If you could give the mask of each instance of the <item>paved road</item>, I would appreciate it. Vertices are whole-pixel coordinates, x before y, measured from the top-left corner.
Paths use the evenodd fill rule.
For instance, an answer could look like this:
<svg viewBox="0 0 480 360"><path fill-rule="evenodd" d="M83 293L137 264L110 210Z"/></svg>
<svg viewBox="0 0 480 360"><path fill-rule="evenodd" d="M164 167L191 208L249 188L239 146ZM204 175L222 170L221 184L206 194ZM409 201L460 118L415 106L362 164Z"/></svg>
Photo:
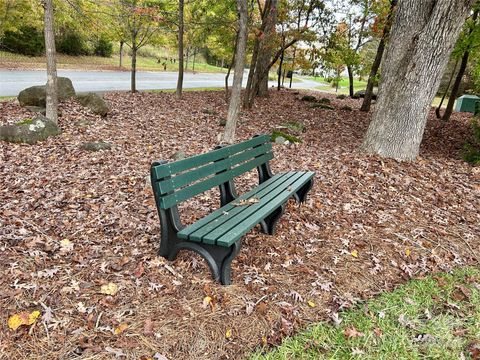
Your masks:
<svg viewBox="0 0 480 360"><path fill-rule="evenodd" d="M58 75L67 77L71 79L77 92L84 92L88 91L99 92L117 90L130 90L130 72L112 71L87 71L59 70ZM46 84L46 70L37 70L19 71L0 70L0 96L16 96L22 90L30 86ZM171 89L176 87L177 77L177 72L145 72L141 71L137 73L137 90L160 89ZM184 78L184 88L212 87L219 87L224 86L224 74L220 73L185 73ZM300 83L293 83L291 87L298 88L313 88L319 84L309 80L305 80ZM232 82L233 75L229 78ZM271 81L271 85L276 84Z"/></svg>

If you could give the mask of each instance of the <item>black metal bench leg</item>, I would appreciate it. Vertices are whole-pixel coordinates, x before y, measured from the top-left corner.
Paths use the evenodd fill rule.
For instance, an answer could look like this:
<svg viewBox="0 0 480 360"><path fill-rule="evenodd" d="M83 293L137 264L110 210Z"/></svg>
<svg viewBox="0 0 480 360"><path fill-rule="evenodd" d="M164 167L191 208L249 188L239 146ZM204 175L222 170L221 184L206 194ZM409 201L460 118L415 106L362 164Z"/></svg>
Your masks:
<svg viewBox="0 0 480 360"><path fill-rule="evenodd" d="M227 285L231 284L231 263L240 250L241 244L240 240L230 247L225 247L184 241L180 241L171 250L167 257L168 260L173 261L177 257L179 250L190 250L195 252L204 258L209 266L212 274L212 278L216 281L220 281L223 285Z"/></svg>
<svg viewBox="0 0 480 360"><path fill-rule="evenodd" d="M272 213L266 218L262 221L260 222L262 229L263 232L269 235L273 235L275 232L276 225L278 221L284 212L286 204L283 204L279 207Z"/></svg>
<svg viewBox="0 0 480 360"><path fill-rule="evenodd" d="M295 199L298 203L302 203L306 201L306 197L308 192L309 192L313 185L313 178L310 180L299 189L294 195Z"/></svg>
<svg viewBox="0 0 480 360"><path fill-rule="evenodd" d="M220 281L222 285L230 285L231 283L231 264L232 260L236 257L240 250L241 246L241 240L239 240L228 249L230 249L230 253L223 259L221 267L220 276Z"/></svg>

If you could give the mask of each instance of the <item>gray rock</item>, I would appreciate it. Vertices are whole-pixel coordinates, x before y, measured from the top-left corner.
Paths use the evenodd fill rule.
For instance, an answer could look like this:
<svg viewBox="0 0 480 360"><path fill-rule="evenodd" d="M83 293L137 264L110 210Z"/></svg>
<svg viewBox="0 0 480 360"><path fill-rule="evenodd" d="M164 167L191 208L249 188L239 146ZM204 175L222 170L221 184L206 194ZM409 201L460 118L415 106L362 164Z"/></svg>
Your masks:
<svg viewBox="0 0 480 360"><path fill-rule="evenodd" d="M111 149L112 145L110 143L102 141L97 141L99 142L87 142L83 143L79 146L81 150L94 151L107 150Z"/></svg>
<svg viewBox="0 0 480 360"><path fill-rule="evenodd" d="M176 161L181 160L186 158L186 156L185 151L181 150L180 150L176 152L171 156L171 160L172 159Z"/></svg>
<svg viewBox="0 0 480 360"><path fill-rule="evenodd" d="M366 90L360 90L356 92L353 97L355 99L364 98L365 96ZM376 91L373 91L372 96L372 100L376 100L377 99L377 95Z"/></svg>
<svg viewBox="0 0 480 360"><path fill-rule="evenodd" d="M312 102L316 101L316 97L314 96L308 95L306 95L302 97L301 100L304 101L308 102Z"/></svg>
<svg viewBox="0 0 480 360"><path fill-rule="evenodd" d="M82 105L90 109L94 113L101 116L106 116L109 110L109 106L108 105L103 98L98 95L94 93L88 93L86 94L81 94L76 96L77 101Z"/></svg>
<svg viewBox="0 0 480 360"><path fill-rule="evenodd" d="M21 91L18 96L18 100L21 106L27 106L46 107L46 97L45 86L32 86Z"/></svg>
<svg viewBox="0 0 480 360"><path fill-rule="evenodd" d="M46 104L46 85L41 86L33 86L25 89L20 92L18 96L18 99L21 106L33 106L45 108ZM65 77L58 77L57 80L58 96L58 100L61 101L66 100L74 96L75 96L75 91L71 80Z"/></svg>
<svg viewBox="0 0 480 360"><path fill-rule="evenodd" d="M39 141L42 141L51 136L55 136L60 134L60 130L57 124L56 124L42 115L38 115L33 119L25 119L25 120L13 125L0 126L0 139L9 142L34 144Z"/></svg>
<svg viewBox="0 0 480 360"><path fill-rule="evenodd" d="M275 139L275 143L284 145L285 143L286 145L287 141L283 136L277 136Z"/></svg>
<svg viewBox="0 0 480 360"><path fill-rule="evenodd" d="M64 77L58 77L57 80L58 95L59 101L61 101L69 99L75 96L75 89L74 89L72 81L68 78Z"/></svg>

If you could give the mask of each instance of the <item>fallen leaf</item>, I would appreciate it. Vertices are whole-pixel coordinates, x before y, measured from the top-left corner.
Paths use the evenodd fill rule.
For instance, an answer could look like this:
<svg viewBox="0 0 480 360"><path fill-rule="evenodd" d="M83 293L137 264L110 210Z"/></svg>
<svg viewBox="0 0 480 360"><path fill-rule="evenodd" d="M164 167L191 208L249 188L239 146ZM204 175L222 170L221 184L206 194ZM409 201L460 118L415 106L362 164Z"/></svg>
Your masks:
<svg viewBox="0 0 480 360"><path fill-rule="evenodd" d="M17 330L20 326L25 325L29 326L30 325L34 324L38 318L41 314L40 311L36 310L30 313L26 312L21 312L21 313L10 316L7 322L9 328L13 330Z"/></svg>
<svg viewBox="0 0 480 360"><path fill-rule="evenodd" d="M309 307L313 308L316 307L315 301L314 303L312 300L310 300L307 302Z"/></svg>
<svg viewBox="0 0 480 360"><path fill-rule="evenodd" d="M103 294L108 295L112 295L112 296L116 295L119 289L118 290L118 285L117 285L114 283L107 283L109 284L103 285L101 287L100 292Z"/></svg>
<svg viewBox="0 0 480 360"><path fill-rule="evenodd" d="M357 250L353 250L351 253L352 256L356 258L358 257L358 251Z"/></svg>
<svg viewBox="0 0 480 360"><path fill-rule="evenodd" d="M138 278L142 276L144 272L145 268L144 270L143 264L141 261L137 266L134 271L134 276Z"/></svg>
<svg viewBox="0 0 480 360"><path fill-rule="evenodd" d="M225 338L229 340L231 339L232 335L232 331L231 329L227 329L225 334Z"/></svg>
<svg viewBox="0 0 480 360"><path fill-rule="evenodd" d="M363 337L364 335L364 333L360 332L352 325L344 330L344 336L348 339L352 338Z"/></svg>
<svg viewBox="0 0 480 360"><path fill-rule="evenodd" d="M128 324L124 323L121 324L117 327L114 329L114 334L117 335L121 334L122 333L128 328Z"/></svg>

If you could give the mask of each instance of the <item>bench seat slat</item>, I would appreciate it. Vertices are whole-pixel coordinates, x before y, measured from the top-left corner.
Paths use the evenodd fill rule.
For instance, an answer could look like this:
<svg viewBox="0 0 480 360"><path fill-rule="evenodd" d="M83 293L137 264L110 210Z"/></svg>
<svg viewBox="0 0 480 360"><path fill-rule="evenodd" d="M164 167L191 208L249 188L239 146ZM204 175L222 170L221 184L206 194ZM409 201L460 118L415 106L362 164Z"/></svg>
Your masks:
<svg viewBox="0 0 480 360"><path fill-rule="evenodd" d="M205 238L205 236L226 222L232 219L237 219L240 215L240 213L245 211L250 207L247 205L237 206L233 205L239 201L257 197L261 199L277 187L285 187L285 184L289 182L295 176L296 172L291 172L279 175L260 185L263 187L259 191L248 193L219 209L217 214L212 217L212 221L198 229L189 233L188 238L190 241L203 242L209 244L215 244L215 239Z"/></svg>
<svg viewBox="0 0 480 360"><path fill-rule="evenodd" d="M313 177L315 173L309 172L294 172L277 175L261 185L261 190L254 194L246 193L243 198L246 199L256 196L260 196L260 201L251 205L241 206L236 206L231 203L219 209L201 220L201 225L196 223L190 226L195 228L186 227L178 233L178 237L192 241L201 242L223 246L230 246L267 216L284 203L297 191ZM225 216L226 220L214 222L220 216ZM228 211L228 215L218 215L223 213ZM240 198L233 201L234 203L239 201Z"/></svg>
<svg viewBox="0 0 480 360"><path fill-rule="evenodd" d="M256 157L267 153L271 152L271 144L264 144L253 149L241 152L220 161L209 163L201 167L176 175L169 179L163 180L158 182L161 193L167 193L174 190L195 182L196 181L226 170L231 167Z"/></svg>
<svg viewBox="0 0 480 360"><path fill-rule="evenodd" d="M194 156L178 161L157 166L154 171L156 179L161 179L189 169L198 167L208 163L220 160L228 156L265 143L269 143L270 139L266 134L261 136L255 137L250 140L215 150L204 154Z"/></svg>
<svg viewBox="0 0 480 360"><path fill-rule="evenodd" d="M273 212L281 205L287 201L293 194L296 191L309 180L313 177L313 173L303 172L296 179L285 185L281 188L277 188L273 191L269 193L266 197L261 199L260 202L252 205L243 213L240 219L226 223L221 227L213 232L205 236L205 239L214 240L217 245L224 246L229 246L254 227L263 219Z"/></svg>

